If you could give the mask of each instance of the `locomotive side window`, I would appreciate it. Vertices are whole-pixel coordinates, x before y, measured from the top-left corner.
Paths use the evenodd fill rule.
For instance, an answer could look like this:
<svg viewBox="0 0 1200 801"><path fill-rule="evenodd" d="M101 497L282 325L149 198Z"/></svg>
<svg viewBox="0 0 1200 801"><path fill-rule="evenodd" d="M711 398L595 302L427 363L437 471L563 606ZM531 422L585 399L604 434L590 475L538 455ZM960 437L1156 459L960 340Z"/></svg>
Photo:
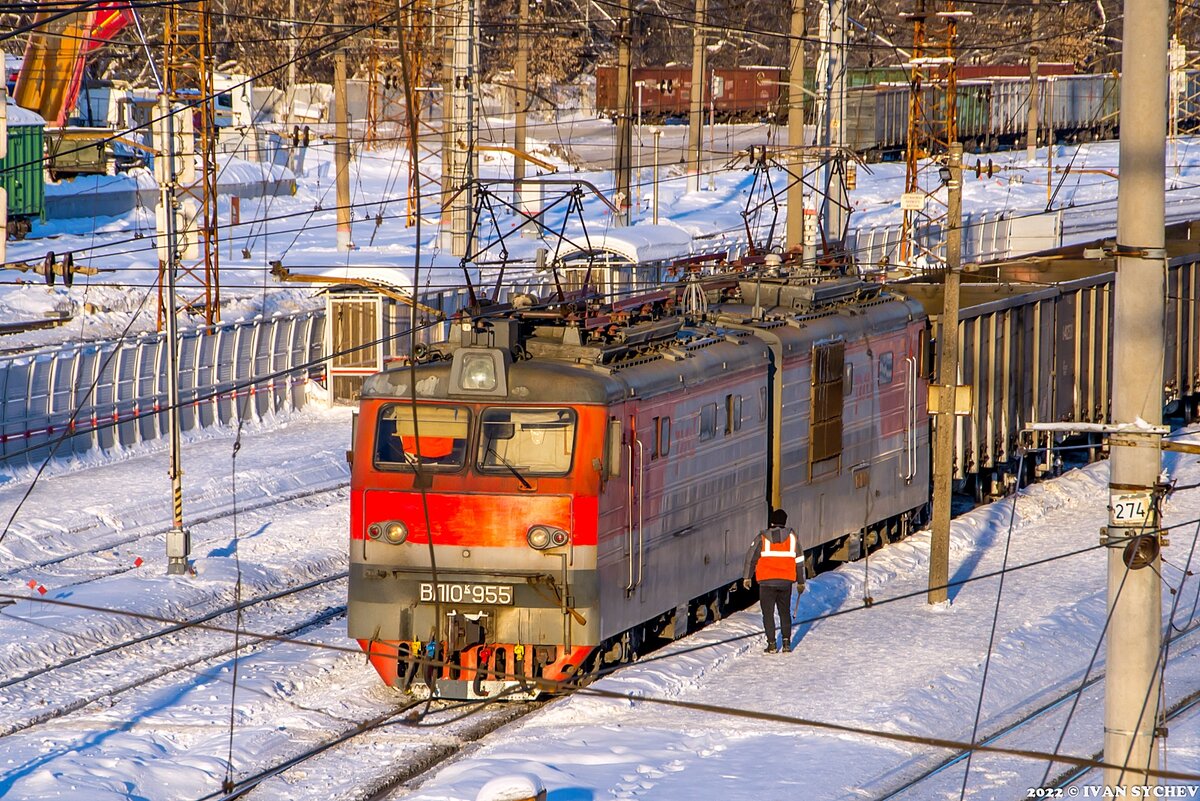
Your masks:
<svg viewBox="0 0 1200 801"><path fill-rule="evenodd" d="M879 359L877 371L878 383L881 386L889 385L892 381L893 375L893 353L889 351L881 355Z"/></svg>
<svg viewBox="0 0 1200 801"><path fill-rule="evenodd" d="M742 397L739 395L728 394L725 399L726 420L724 434L728 435L741 429L742 425Z"/></svg>
<svg viewBox="0 0 1200 801"><path fill-rule="evenodd" d="M381 411L376 434L375 464L382 469L413 469L419 451L422 466L445 469L459 468L464 464L470 429L470 412L464 407L417 405L417 424L414 429L412 406L405 404L387 404Z"/></svg>
<svg viewBox="0 0 1200 801"><path fill-rule="evenodd" d="M576 413L571 409L530 409L493 407L485 410L481 416L481 434L477 464L480 472L518 473L522 476L564 476L571 470L576 424Z"/></svg>
<svg viewBox="0 0 1200 801"><path fill-rule="evenodd" d="M654 417L653 419L655 434L654 441L652 445L651 456L652 460L668 456L670 452L671 418L667 417Z"/></svg>
<svg viewBox="0 0 1200 801"><path fill-rule="evenodd" d="M835 341L813 345L812 355L810 439L809 448L809 464L810 480L819 470L839 470L842 447L842 420L845 392L845 381L851 377L844 361L844 341Z"/></svg>
<svg viewBox="0 0 1200 801"><path fill-rule="evenodd" d="M716 432L716 418L717 408L716 404L707 404L701 408L699 431L699 439L703 441L713 438Z"/></svg>

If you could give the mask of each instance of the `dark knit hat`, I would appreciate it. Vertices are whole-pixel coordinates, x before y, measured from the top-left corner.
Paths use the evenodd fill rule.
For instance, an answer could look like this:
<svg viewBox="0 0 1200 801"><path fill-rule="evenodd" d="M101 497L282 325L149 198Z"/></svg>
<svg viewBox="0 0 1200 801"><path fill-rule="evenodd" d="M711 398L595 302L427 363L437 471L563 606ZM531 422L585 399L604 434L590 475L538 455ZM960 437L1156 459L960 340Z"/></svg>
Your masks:
<svg viewBox="0 0 1200 801"><path fill-rule="evenodd" d="M769 525L775 527L781 527L786 525L788 517L786 512L782 509L773 509L769 514Z"/></svg>

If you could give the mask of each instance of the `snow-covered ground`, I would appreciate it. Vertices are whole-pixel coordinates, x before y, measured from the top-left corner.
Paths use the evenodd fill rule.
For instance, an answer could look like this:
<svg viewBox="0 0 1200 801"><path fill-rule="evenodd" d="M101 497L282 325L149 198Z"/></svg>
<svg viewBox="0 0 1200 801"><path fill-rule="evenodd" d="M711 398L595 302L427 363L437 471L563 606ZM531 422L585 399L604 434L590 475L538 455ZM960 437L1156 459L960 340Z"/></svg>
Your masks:
<svg viewBox="0 0 1200 801"><path fill-rule="evenodd" d="M353 252L337 252L333 146L316 136L306 153L294 196L241 199L240 224L232 225L229 198L219 203L221 289L225 320L316 305L311 287L281 283L269 274L275 260L294 271L376 277L407 288L418 244L416 228L407 226L408 161L405 151L359 149L352 167ZM32 239L8 245L7 262L40 264L47 251L74 253L76 263L100 269L99 275L77 277L76 287L47 287L32 273L16 273L0 286L0 315L10 320L35 320L67 310L75 318L64 328L22 334L21 342L33 344L119 335L148 288L157 282L153 208L146 205L122 217L47 221L35 226ZM686 126L647 126L635 133L634 225L652 223L653 130L660 130L660 223L695 236L698 249L743 247L746 239L742 211L753 205L764 210L750 221L763 234L772 226L781 235L787 175L776 169L769 180L781 204L776 218L765 184L756 181L742 152L750 145L778 143L781 129L763 124L714 126L700 192L686 192L685 166L678 162ZM1007 211L1017 216L1046 210L1048 181L1055 209L1065 209L1064 230L1108 231L1115 223L1117 142L1054 147L1050 170L1045 147L1034 164L1026 164L1024 152L967 156L968 165L991 159L1000 169L992 178L967 176L964 188L964 212ZM553 173L530 166L531 175L588 182L605 194L611 194L612 124L581 113L540 121L532 128L529 151L555 168ZM441 248L437 206L440 166L433 153L421 156L423 207L420 246L423 290L463 284L459 259ZM852 200L851 226L866 227L897 223L904 176L902 163L861 165ZM1200 140L1184 138L1168 147L1168 214L1175 218L1200 216ZM546 188L547 225L578 246L615 229L607 205L588 191L582 200L587 230L578 218L565 219L567 185ZM477 235L481 242L494 242L520 221L500 201L512 201L511 189L496 184L496 223L488 216ZM532 264L538 247L554 256L561 243L554 234L539 237L512 237L504 243L511 261ZM511 177L512 156L487 150L479 155L482 178ZM510 122L498 116L481 122L481 136L494 144L511 144ZM155 325L152 312L129 327L135 333ZM143 174L122 181L144 187L150 176ZM251 179L256 165L236 163ZM937 170L925 170L932 192Z"/></svg>
<svg viewBox="0 0 1200 801"><path fill-rule="evenodd" d="M0 797L20 799L195 799L217 793L229 767L231 717L234 779L244 777L404 703L376 680L339 622L345 554L347 412L312 410L247 426L235 461L231 428L192 433L185 447L185 518L193 528L196 576L166 578L162 536L171 518L163 444L50 465L25 500L34 472L0 473L0 522L14 515L0 542L0 592L23 599L0 607L0 736ZM817 578L796 606L803 624L792 655L762 654L756 611L740 613L596 685L623 699L584 694L560 700L490 737L407 792L418 799L469 799L491 777L521 770L541 776L555 801L631 798L675 799L871 798L884 795L943 756L933 749L734 714L758 711L860 728L965 740L971 735L993 615L999 609L979 733L988 734L1080 682L1104 618L1104 564L1096 533L1106 519L1107 465L1097 464L1022 492L1018 499L977 509L954 522L951 574L961 580L997 571L1009 546L1009 566L1063 557L1009 574L997 607L998 578L958 586L948 607L928 608L921 597L928 565L926 533ZM310 290L279 284L269 274L274 259L296 270L385 275L401 285L417 250L416 230L404 226L407 165L397 151L362 151L354 172L355 252L336 252L331 147L313 146L295 196L242 201L242 222L221 243L224 318L319 304ZM68 327L22 334L20 345L93 338L154 327L154 316L129 320L158 277L150 214L145 208L121 219L48 224L9 248L8 260L40 261L48 248L104 270L69 289L33 282L0 285L0 316L32 320L63 304L79 312ZM273 780L257 793L262 798L354 798L476 736L480 716L430 729L406 720L388 725ZM663 221L694 236L739 237L753 174L736 168L712 173L710 190L687 194L679 165L670 167L660 197ZM1075 163L1057 201L1090 215L1115 195L1115 182L1099 171L1117 166L1114 142L1056 149L1055 164ZM1045 207L1044 169L1022 169L1023 156L1007 155L996 178L967 181L965 207L1036 211ZM606 153L604 126L580 120L572 151L551 145L551 126L534 150L559 166L560 177L586 180L607 191L612 177L592 165ZM977 756L964 795L977 799L1019 798L1040 782L1045 764ZM896 218L902 167L889 163L860 172L854 212L866 225ZM424 283L458 285L458 260L440 250L431 198L420 238ZM1180 575L1197 529L1175 531L1163 578L1181 593L1180 628L1195 609L1197 579ZM259 599L308 581L323 584L246 610L238 643L283 630L297 642L265 641L233 655L235 618L220 613L239 593ZM1092 755L1099 743L1098 695L1086 693L1062 746L1067 753ZM1200 770L1200 715L1182 718L1168 741L1171 768ZM1006 737L1008 747L1053 749L1069 704ZM1183 638L1166 677L1168 703L1200 685L1200 661ZM1200 155L1190 142L1183 146L1168 203L1194 202ZM961 764L903 796L912 799L956 797L963 782ZM1180 492L1167 506L1168 524L1200 519L1200 491ZM132 644L165 626L159 619L193 620L210 615L209 627ZM591 236L611 229L611 216L590 195L584 202ZM1196 457L1172 457L1169 466L1182 485L1200 482ZM761 125L727 131L730 149L770 132ZM508 245L513 258L530 258L544 240L518 238ZM506 175L507 155L487 153L484 175ZM723 707L725 714L657 704L661 699ZM56 667L103 647L112 653ZM634 218L648 222L648 191ZM582 226L568 221L568 236L583 239ZM644 149L642 181L649 181L649 149Z"/></svg>
<svg viewBox="0 0 1200 801"><path fill-rule="evenodd" d="M185 446L185 515L193 524L197 576L165 577L162 536L170 515L165 453L157 444L85 463L56 465L36 483L0 546L4 594L73 603L63 607L27 599L0 608L0 676L34 678L0 687L0 734L0 770L0 797L39 799L196 799L215 792L225 777L233 702L233 776L240 779L404 703L403 696L379 685L337 617L344 587L339 581L245 612L241 643L259 634L291 631L299 642L266 642L242 651L235 667L231 615L212 619L215 631L187 631L60 670L55 663L162 628L156 620L96 611L96 607L183 620L220 609L233 600L239 563L244 599L345 570L345 410L306 412L246 429L234 469L232 429L192 436ZM1010 567L1061 556L1041 565L1009 573L997 606L997 577L957 586L948 607L925 606L928 539L925 533L814 579L796 606L800 618L823 618L800 626L792 655L763 655L756 610L739 613L595 685L622 698L583 694L560 700L491 736L421 783L411 794L419 799L470 799L489 778L517 771L539 774L555 799L870 798L881 796L944 755L933 749L744 716L758 711L872 730L968 740L979 693L992 616L1000 611L979 733L986 734L1079 683L1104 619L1104 564L1096 533L1106 519L1107 463L1096 463L962 516L952 526L951 576L957 581L998 571L1007 546ZM456 747L483 718L472 716L447 728L395 722L274 780L258 792L262 798L354 798L413 761L433 760ZM1162 575L1180 594L1179 628L1194 611L1198 581L1181 577L1200 519L1200 490L1178 492L1167 504L1167 523L1178 524ZM1045 764L1009 758L975 757L966 793L971 799L1016 798L1039 783ZM1065 740L1064 752L1091 756L1099 743L1098 695L1086 695ZM1200 684L1200 652L1184 637L1165 676L1169 703ZM1067 706L1001 742L1008 747L1052 749ZM1200 725L1171 731L1171 768L1199 764ZM920 800L958 795L962 765L902 797ZM7 520L31 484L25 472L0 485L0 511ZM1170 473L1184 486L1200 480L1195 456L1169 458ZM660 705L658 700L714 705L725 713ZM236 479L239 514L234 520L232 486ZM55 562L82 550L89 558ZM281 506L253 510L274 497ZM862 610L864 592L876 603Z"/></svg>
<svg viewBox="0 0 1200 801"><path fill-rule="evenodd" d="M969 741L977 703L983 688L982 736L1079 684L1105 619L1105 557L1096 534L1106 522L1107 463L1098 463L1020 492L1018 498L977 509L953 521L951 560L952 581L999 571L1007 547L1009 568L1081 550L1085 552L1007 574L1001 598L998 577L956 587L948 607L928 607L921 592L927 580L928 534L921 533L870 558L816 578L796 606L800 618L811 619L846 610L860 610L801 626L791 655L762 654L759 621L755 609L737 615L595 685L626 696L618 699L579 695L553 704L429 779L411 798L468 800L489 777L516 771L535 772L563 798L744 799L783 798L878 798L947 753L875 738L749 718L742 713L769 713L870 730ZM1190 522L1174 533L1162 576L1184 597L1175 625L1187 625L1200 587L1195 578L1180 580L1200 519L1200 493L1193 489L1174 496L1167 506L1167 524ZM1047 763L1009 758L974 758L965 796L974 799L1017 799L1039 784ZM1076 714L1062 752L1090 758L1101 743L1100 696L1092 692ZM1200 687L1198 641L1182 639L1165 674L1168 701ZM1058 715L1041 718L998 746L1050 751L1070 708L1063 704ZM909 799L958 798L965 765L960 765L901 796ZM1172 474L1183 484L1195 484L1200 468L1194 457L1170 459ZM994 613L996 636L986 687L981 680ZM665 706L658 699L720 707L724 713ZM1196 734L1185 735L1187 753L1195 754ZM887 599L912 593L918 596L884 605ZM872 596L876 605L862 609L864 593ZM1170 610L1172 597L1164 586L1164 610ZM1171 769L1186 770L1178 757Z"/></svg>

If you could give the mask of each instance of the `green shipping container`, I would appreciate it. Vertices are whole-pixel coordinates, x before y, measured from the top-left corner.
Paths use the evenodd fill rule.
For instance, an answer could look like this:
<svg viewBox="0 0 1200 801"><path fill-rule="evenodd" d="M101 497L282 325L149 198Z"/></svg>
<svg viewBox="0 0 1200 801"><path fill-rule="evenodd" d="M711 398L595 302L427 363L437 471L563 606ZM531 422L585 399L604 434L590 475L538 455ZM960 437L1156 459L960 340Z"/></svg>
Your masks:
<svg viewBox="0 0 1200 801"><path fill-rule="evenodd" d="M13 105L8 105L6 110L8 119L8 153L0 162L0 182L8 194L8 214L10 221L20 218L43 218L45 206L45 190L43 165L44 153L44 120L37 114Z"/></svg>

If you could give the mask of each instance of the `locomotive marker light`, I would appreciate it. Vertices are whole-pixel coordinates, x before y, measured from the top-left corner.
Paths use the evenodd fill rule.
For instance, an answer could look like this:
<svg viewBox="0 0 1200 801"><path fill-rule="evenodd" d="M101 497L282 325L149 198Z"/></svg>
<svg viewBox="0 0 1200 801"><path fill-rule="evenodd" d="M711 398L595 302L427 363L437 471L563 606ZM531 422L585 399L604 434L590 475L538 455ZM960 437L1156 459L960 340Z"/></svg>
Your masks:
<svg viewBox="0 0 1200 801"><path fill-rule="evenodd" d="M376 523L369 526L367 532L369 537L374 540L382 540L394 545L402 544L407 540L408 530L404 523L400 521L389 521L382 523Z"/></svg>
<svg viewBox="0 0 1200 801"><path fill-rule="evenodd" d="M536 550L542 550L550 546L551 537L549 529L543 526L534 526L527 532L527 541L530 547Z"/></svg>

